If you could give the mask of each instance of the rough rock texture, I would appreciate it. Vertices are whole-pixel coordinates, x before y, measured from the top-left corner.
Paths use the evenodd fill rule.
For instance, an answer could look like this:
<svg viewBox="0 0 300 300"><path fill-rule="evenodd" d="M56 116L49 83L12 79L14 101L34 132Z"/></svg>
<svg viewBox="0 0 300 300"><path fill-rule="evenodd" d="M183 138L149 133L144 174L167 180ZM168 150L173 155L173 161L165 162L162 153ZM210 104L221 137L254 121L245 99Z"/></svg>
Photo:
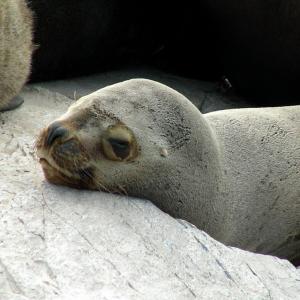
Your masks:
<svg viewBox="0 0 300 300"><path fill-rule="evenodd" d="M39 165L35 158L33 149L35 137L39 129L61 114L71 102L69 98L33 85L22 92L26 104L14 111L0 114L0 300L70 299L250 299L300 299L300 272L287 261L272 257L249 253L238 249L227 247L216 241L186 222L174 219L158 209L148 201L89 191L79 191L51 185L45 182Z"/></svg>

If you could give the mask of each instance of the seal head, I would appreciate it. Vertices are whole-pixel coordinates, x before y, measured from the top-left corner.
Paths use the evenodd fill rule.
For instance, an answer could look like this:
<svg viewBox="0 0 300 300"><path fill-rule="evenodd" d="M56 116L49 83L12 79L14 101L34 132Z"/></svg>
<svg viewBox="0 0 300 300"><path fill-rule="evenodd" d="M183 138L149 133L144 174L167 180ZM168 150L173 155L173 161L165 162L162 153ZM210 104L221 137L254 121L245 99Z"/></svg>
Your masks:
<svg viewBox="0 0 300 300"><path fill-rule="evenodd" d="M80 99L70 107L66 113L42 131L36 143L38 155L46 177L50 182L80 188L85 188L125 194L150 199L163 210L177 217L185 218L201 227L210 228L210 224L216 222L213 217L210 222L199 220L194 209L190 207L188 197L199 198L199 191L191 186L195 183L203 193L203 198L209 197L211 202L201 204L197 208L210 214L213 209L217 215L219 210L214 208L214 199L219 186L221 172L217 171L218 167L218 152L212 132L199 111L191 102L178 92L164 85L150 80L140 79L133 79L107 87ZM213 176L215 184L210 183ZM199 133L193 135L194 130ZM192 183L187 185L185 181Z"/></svg>

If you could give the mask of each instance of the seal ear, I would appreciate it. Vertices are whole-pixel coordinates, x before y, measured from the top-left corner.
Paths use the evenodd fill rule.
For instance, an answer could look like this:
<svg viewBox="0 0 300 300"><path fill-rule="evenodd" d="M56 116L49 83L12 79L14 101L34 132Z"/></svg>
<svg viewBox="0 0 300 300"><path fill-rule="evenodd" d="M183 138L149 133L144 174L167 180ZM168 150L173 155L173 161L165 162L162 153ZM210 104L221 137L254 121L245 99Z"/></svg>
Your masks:
<svg viewBox="0 0 300 300"><path fill-rule="evenodd" d="M136 157L138 153L137 148L137 143L133 133L128 127L122 124L118 124L109 126L102 136L102 149L104 154L109 160L118 161L127 161L131 160Z"/></svg>

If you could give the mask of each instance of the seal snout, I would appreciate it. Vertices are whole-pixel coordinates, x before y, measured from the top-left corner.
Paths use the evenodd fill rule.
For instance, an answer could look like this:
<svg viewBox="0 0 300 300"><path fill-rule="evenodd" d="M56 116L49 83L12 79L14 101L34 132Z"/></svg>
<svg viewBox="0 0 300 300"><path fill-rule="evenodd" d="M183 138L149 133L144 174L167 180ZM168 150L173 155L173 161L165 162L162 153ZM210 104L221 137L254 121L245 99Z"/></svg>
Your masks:
<svg viewBox="0 0 300 300"><path fill-rule="evenodd" d="M63 126L60 122L53 122L48 128L48 132L45 141L45 145L48 147L50 147L56 140L64 138L69 135L69 130Z"/></svg>
<svg viewBox="0 0 300 300"><path fill-rule="evenodd" d="M43 158L47 160L52 160L59 166L63 168L68 166L73 169L89 161L89 156L85 148L81 142L70 127L69 124L65 124L60 121L55 121L47 127L41 131L40 135L36 142L37 154L38 158Z"/></svg>

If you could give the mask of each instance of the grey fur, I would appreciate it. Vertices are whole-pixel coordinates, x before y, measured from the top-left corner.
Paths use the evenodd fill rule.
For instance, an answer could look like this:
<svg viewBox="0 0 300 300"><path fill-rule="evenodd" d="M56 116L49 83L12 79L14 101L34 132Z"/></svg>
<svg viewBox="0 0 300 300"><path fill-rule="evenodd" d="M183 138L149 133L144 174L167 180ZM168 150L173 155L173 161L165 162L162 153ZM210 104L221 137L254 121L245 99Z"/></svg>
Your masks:
<svg viewBox="0 0 300 300"><path fill-rule="evenodd" d="M30 71L31 61L31 57L33 49L32 40L32 15L24 0L1 0L0 5L0 111L10 110L20 105L24 101L19 98L14 98L20 91L27 79Z"/></svg>
<svg viewBox="0 0 300 300"><path fill-rule="evenodd" d="M203 114L185 97L171 88L150 80L135 79L109 86L82 98L70 107L67 113L59 119L62 124L73 123L81 123L75 134L92 158L91 166L96 169L95 177L110 189L121 186L132 196L142 197L150 200L163 210L175 217L187 220L225 244L242 248L248 250L276 255L293 260L297 259L300 253L300 106L290 107L235 109ZM105 159L97 145L103 131L107 126L115 124L119 120L131 128L140 146L140 154L134 162L116 162Z"/></svg>

